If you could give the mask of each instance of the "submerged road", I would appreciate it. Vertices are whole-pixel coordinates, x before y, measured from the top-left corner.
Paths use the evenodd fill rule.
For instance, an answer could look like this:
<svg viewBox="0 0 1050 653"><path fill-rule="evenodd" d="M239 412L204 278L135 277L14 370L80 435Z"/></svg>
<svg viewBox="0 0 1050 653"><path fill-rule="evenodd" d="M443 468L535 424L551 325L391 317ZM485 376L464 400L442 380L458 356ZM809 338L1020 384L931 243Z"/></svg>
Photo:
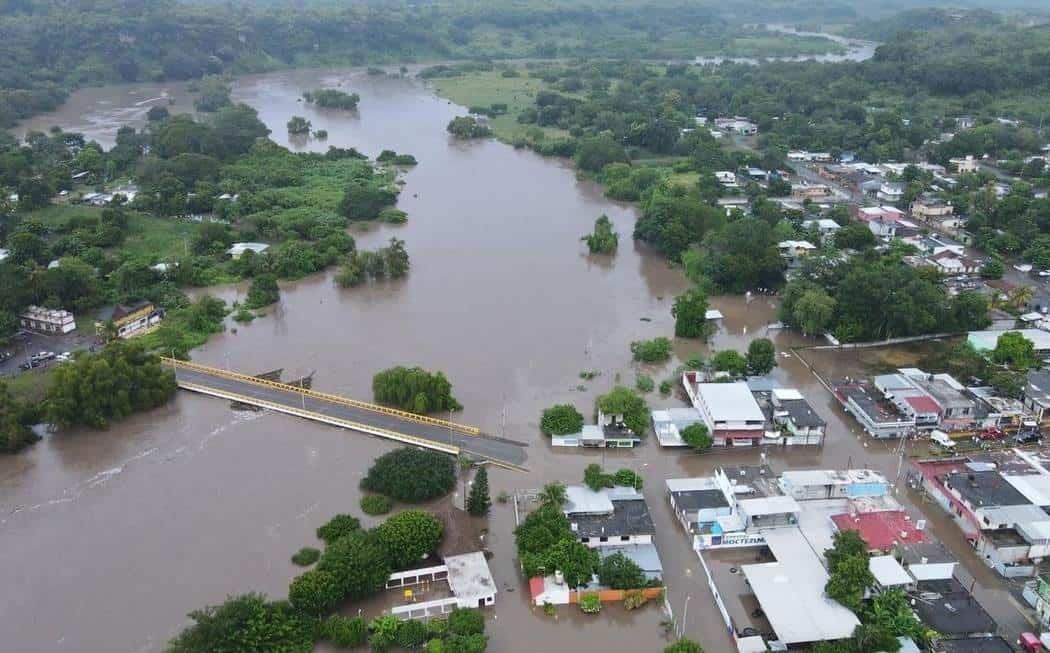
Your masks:
<svg viewBox="0 0 1050 653"><path fill-rule="evenodd" d="M524 471L523 465L527 457L523 443L481 433L477 428L423 416L325 393L187 362L164 359L165 367L173 366L179 387L185 389L367 433L381 437L454 454L465 453L504 467Z"/></svg>

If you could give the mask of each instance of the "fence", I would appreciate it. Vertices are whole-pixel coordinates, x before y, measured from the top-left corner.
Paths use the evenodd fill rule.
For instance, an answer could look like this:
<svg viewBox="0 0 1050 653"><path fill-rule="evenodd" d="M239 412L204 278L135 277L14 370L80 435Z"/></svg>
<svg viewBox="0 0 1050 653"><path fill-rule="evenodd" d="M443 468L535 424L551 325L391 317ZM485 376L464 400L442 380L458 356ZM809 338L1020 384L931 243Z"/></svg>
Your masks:
<svg viewBox="0 0 1050 653"><path fill-rule="evenodd" d="M578 604L583 596L597 595L599 599L602 603L613 602L619 602L624 600L628 592L639 591L637 590L617 590L607 589L590 591L584 590L569 591L569 604ZM663 596L665 588L661 587L641 588L642 595L645 599L650 600L657 599Z"/></svg>

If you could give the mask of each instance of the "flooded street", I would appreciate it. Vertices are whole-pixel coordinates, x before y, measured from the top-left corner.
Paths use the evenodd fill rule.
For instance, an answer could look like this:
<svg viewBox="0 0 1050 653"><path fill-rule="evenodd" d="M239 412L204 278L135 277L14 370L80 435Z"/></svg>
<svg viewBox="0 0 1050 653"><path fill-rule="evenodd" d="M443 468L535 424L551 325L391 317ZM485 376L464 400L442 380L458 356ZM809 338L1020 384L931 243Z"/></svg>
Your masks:
<svg viewBox="0 0 1050 653"><path fill-rule="evenodd" d="M314 388L369 400L372 374L393 364L417 365L446 372L465 411L455 419L529 443L528 474L491 469L491 493L538 487L549 481L580 482L584 468L603 454L551 449L537 428L540 411L552 403L571 402L589 416L596 395L644 370L659 382L683 359L711 348L687 340L676 343L676 360L655 368L630 363L629 341L673 333L670 304L688 285L679 271L629 239L636 212L604 198L600 187L578 180L569 165L492 141L457 142L444 131L451 117L465 113L411 80L351 73L300 71L242 78L234 85L234 98L256 107L277 142L302 150L352 146L373 157L385 148L415 155L420 164L406 173L399 207L409 214L408 224L353 230L360 247L376 247L395 236L405 241L413 269L405 280L342 290L331 272L282 286L282 301L269 315L246 326L234 324L193 354L194 361L253 373L284 367L286 379L314 372ZM186 612L252 589L282 598L297 570L288 559L301 546L315 546L314 529L337 511L360 514L358 482L374 457L394 447L386 441L277 414L232 412L223 401L181 392L172 404L103 432L70 432L48 438L20 456L0 458L0 639L10 651L156 651L184 625ZM654 651L664 646L660 609L651 605L632 613L610 607L595 617L564 606L554 620L531 608L514 560L512 507L494 503L486 544L500 592L489 622L490 651ZM677 616L690 596L686 633L714 653L733 651L696 557L663 498L664 478L708 473L718 464L759 461L757 450L704 456L661 450L652 436L638 451L605 453L608 468L630 467L644 474L671 604ZM773 468L873 466L895 477L898 460L885 443L867 443L801 361L778 356L777 379L801 390L830 425L823 450L768 451ZM84 90L56 114L35 119L35 128L59 124L110 145L120 117L135 103L177 86ZM711 347L744 349L751 337L771 335L779 350L806 342L795 334L766 330L777 319L775 299L728 297L712 301L727 317ZM936 508L925 511L933 528L977 578L977 594L1012 637L1021 621L997 580L968 552L955 527ZM590 258L579 239L604 212L622 235L615 258ZM316 109L299 101L302 91L337 85L362 95L357 112ZM289 142L284 123L294 114L305 116L330 139ZM229 301L244 297L241 286L209 290ZM650 405L683 405L653 393ZM593 382L579 379L582 370L600 370Z"/></svg>

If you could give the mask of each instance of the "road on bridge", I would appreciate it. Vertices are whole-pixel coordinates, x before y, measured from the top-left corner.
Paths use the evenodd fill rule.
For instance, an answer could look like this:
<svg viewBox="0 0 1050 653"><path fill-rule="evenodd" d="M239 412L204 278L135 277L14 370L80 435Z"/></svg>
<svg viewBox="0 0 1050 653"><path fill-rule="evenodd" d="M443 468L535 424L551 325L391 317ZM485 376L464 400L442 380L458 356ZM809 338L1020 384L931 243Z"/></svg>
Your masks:
<svg viewBox="0 0 1050 653"><path fill-rule="evenodd" d="M407 440L416 439L423 441L415 444L446 450L456 449L479 458L508 467L521 469L527 457L523 443L480 433L474 428L405 413L309 390L302 391L294 386L267 381L190 363L176 362L166 359L166 365L173 364L179 386L188 390L200 392L286 412L321 421L325 418L334 418L331 423L348 422L375 430L358 429L384 437L407 436Z"/></svg>

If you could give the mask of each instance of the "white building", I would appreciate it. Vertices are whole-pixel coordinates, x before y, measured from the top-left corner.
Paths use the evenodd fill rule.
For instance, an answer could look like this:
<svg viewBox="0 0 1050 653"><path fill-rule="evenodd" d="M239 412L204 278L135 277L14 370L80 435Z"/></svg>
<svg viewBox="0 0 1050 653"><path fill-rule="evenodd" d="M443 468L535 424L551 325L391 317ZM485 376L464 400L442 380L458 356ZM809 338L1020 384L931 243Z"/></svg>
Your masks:
<svg viewBox="0 0 1050 653"><path fill-rule="evenodd" d="M20 324L22 328L50 335L71 333L77 328L73 314L66 310L52 309L31 305L26 310L20 317Z"/></svg>
<svg viewBox="0 0 1050 653"><path fill-rule="evenodd" d="M707 427L715 446L752 446L760 444L766 433L766 419L756 399L745 382L727 383L701 383L697 372L690 371L683 374L683 384L693 406L698 412L702 421Z"/></svg>
<svg viewBox="0 0 1050 653"><path fill-rule="evenodd" d="M251 251L256 254L260 254L266 251L269 247L269 245L265 243L245 242L239 242L233 244L226 252L234 259L240 258L246 251Z"/></svg>
<svg viewBox="0 0 1050 653"><path fill-rule="evenodd" d="M978 169L978 160L972 155L968 155L963 158L952 158L948 161L958 174L970 172L976 172Z"/></svg>
<svg viewBox="0 0 1050 653"><path fill-rule="evenodd" d="M894 204L902 200L904 192L904 186L900 183L884 182L880 185L876 195L878 200Z"/></svg>

